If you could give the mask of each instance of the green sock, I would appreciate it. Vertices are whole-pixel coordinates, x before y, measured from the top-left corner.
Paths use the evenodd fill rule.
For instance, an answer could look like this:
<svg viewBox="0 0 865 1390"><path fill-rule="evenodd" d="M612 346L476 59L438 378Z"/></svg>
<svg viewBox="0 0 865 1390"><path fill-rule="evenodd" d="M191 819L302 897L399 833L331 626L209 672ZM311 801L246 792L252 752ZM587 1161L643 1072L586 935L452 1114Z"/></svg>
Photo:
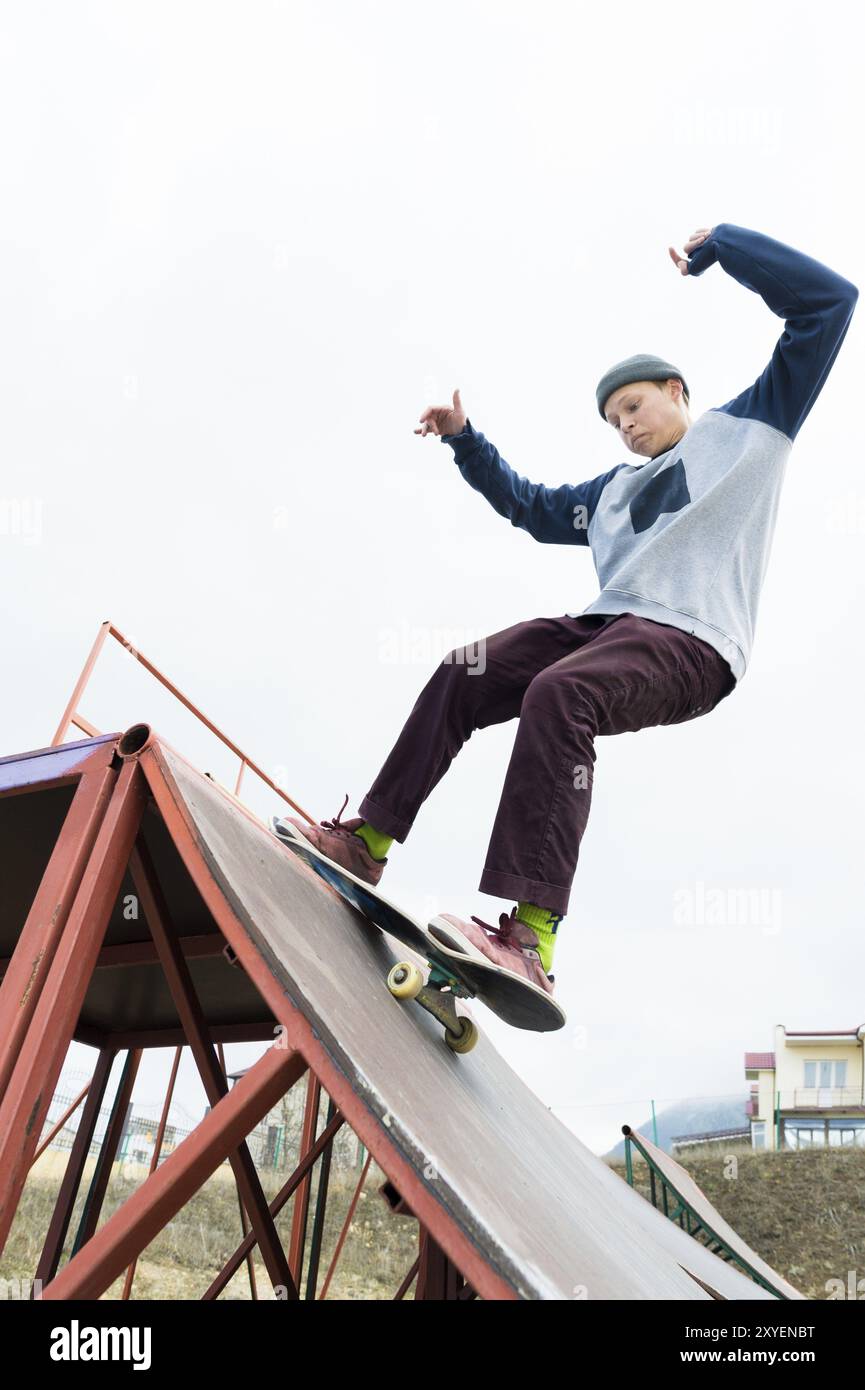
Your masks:
<svg viewBox="0 0 865 1390"><path fill-rule="evenodd" d="M368 822L364 821L362 825L354 831L366 844L371 856L378 860L383 860L393 842L393 838L376 831Z"/></svg>
<svg viewBox="0 0 865 1390"><path fill-rule="evenodd" d="M564 916L528 902L520 901L517 908L516 918L530 927L538 937L540 960L545 973L549 974L551 970L557 930Z"/></svg>

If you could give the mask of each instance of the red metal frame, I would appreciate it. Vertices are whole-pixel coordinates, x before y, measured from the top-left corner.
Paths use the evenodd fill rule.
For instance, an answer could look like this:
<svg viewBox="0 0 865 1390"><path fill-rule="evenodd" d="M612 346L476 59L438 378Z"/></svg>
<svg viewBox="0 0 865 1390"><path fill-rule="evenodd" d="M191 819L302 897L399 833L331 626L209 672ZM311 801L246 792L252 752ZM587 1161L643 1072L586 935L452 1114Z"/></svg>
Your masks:
<svg viewBox="0 0 865 1390"><path fill-rule="evenodd" d="M420 1224L421 1254L395 1297L402 1298L417 1274L417 1297L463 1297L476 1286L483 1297L513 1298L513 1291L488 1266L462 1230L438 1204L329 1058L306 1018L291 1004L221 894L201 854L192 825L170 792L158 743L144 725L120 735L97 735L76 707L107 635L126 641L109 623L103 625L50 749L19 759L0 759L0 796L71 785L70 806L10 960L0 962L0 1252L5 1243L32 1161L83 1101L82 1113L35 1275L46 1299L97 1298L122 1274L124 1300L130 1296L138 1255L226 1158L234 1169L243 1238L203 1297L216 1298L246 1259L253 1299L257 1294L251 1252L258 1245L271 1283L288 1299L297 1300L302 1273L313 1165L329 1156L335 1135L347 1121L366 1147L367 1158L319 1295L326 1298L370 1164L376 1160L407 1199ZM170 1045L176 1048L148 1178L97 1231L111 1167L118 1148L142 1048ZM189 961L222 952L241 966L282 1029L280 1038L229 1091L221 1042L273 1039L273 1024L231 1024L207 1028L189 973ZM78 1016L95 970L144 964L162 968L180 1023L176 1028L105 1033L82 1026ZM244 1137L305 1072L308 1076L307 1104L297 1168L268 1205ZM139 827L151 798L220 933L179 939ZM185 1044L192 1050L211 1108L199 1127L163 1163L159 1161L180 1055ZM73 1035L100 1049L92 1080L39 1146L49 1104ZM97 1161L71 1259L57 1272L113 1062L120 1049L129 1053ZM103 944L107 925L128 869L151 939L112 946ZM134 654L243 761L297 810L307 815L148 662ZM306 1297L313 1297L327 1190L326 1170L322 1177ZM275 1231L275 1216L295 1196L288 1254ZM86 742L58 745L71 722L95 736ZM322 1091L329 1100L329 1121L316 1139ZM20 780L12 784L2 765L11 761Z"/></svg>
<svg viewBox="0 0 865 1390"><path fill-rule="evenodd" d="M35 1275L37 1280L46 1285L56 1274L89 1151L91 1146L100 1108L107 1086L115 1054L112 1049L101 1049L88 1090L88 1097L78 1127Z"/></svg>
<svg viewBox="0 0 865 1390"><path fill-rule="evenodd" d="M0 1253L3 1249L75 1027L145 806L146 789L141 767L129 761L120 769L64 929L51 958L25 1034L0 1106ZM20 971L17 964L22 955L20 940L3 985L4 992Z"/></svg>
<svg viewBox="0 0 865 1390"><path fill-rule="evenodd" d="M270 1203L270 1213L275 1217L297 1189L344 1122L344 1118L337 1113L318 1139L301 1160L294 1172ZM251 1232L243 1240L230 1257L203 1297L207 1300L214 1299L225 1287L255 1242Z"/></svg>
<svg viewBox="0 0 865 1390"><path fill-rule="evenodd" d="M96 1229L110 1178L112 1166L115 1161L124 1130L134 1084L142 1054L142 1049L131 1049L128 1053L112 1106L108 1125L101 1146L82 1216L73 1246L73 1254L90 1239Z"/></svg>
<svg viewBox="0 0 865 1390"><path fill-rule="evenodd" d="M39 1146L34 1156L34 1164L50 1145L56 1136L64 1127L67 1121L75 1112L87 1095L91 1085L89 1081L52 1127Z"/></svg>
<svg viewBox="0 0 865 1390"><path fill-rule="evenodd" d="M150 928L173 1000L197 1065L209 1103L214 1108L228 1093L227 1081L216 1057L177 936L172 927L166 905L145 845L140 841L131 851L130 865L133 881L142 910ZM296 1289L248 1148L243 1142L230 1158L241 1199L246 1207L269 1275L275 1285L286 1285L296 1297Z"/></svg>
<svg viewBox="0 0 865 1390"><path fill-rule="evenodd" d="M258 1297L253 1256L251 1248L246 1258L247 1271L252 1301L257 1301ZM249 1230L245 1211L239 1189L237 1189L237 1195L241 1228L244 1239ZM227 1071L223 1046L220 1042L217 1046L217 1053L221 1070L227 1082Z"/></svg>
<svg viewBox="0 0 865 1390"><path fill-rule="evenodd" d="M306 1236L311 1185L311 1173L307 1173L303 1178L296 1192L292 1221L289 1259L293 1276L299 1286ZM321 1093L321 1083L315 1074L310 1073L307 1085L307 1094L300 1148L301 1161L309 1153L315 1143Z"/></svg>
<svg viewBox="0 0 865 1390"><path fill-rule="evenodd" d="M182 1053L182 1047L178 1046L175 1051L152 1155L149 1168L149 1175L153 1174L158 1166L160 1156L177 1074ZM132 1285L137 1264L137 1257L127 1268L123 1291L121 1296L124 1301L130 1298Z"/></svg>
<svg viewBox="0 0 865 1390"><path fill-rule="evenodd" d="M332 1259L323 1284L320 1299L325 1299L350 1226L353 1215L365 1183L372 1158L372 1154L367 1154L365 1162L337 1241Z"/></svg>
<svg viewBox="0 0 865 1390"><path fill-rule="evenodd" d="M306 1063L298 1053L273 1045L207 1115L194 1132L148 1178L43 1290L42 1297L49 1300L98 1298L210 1176L217 1166L241 1145L245 1137L306 1070Z"/></svg>
<svg viewBox="0 0 865 1390"><path fill-rule="evenodd" d="M50 778L50 761L27 772L29 790L79 781L0 990L20 1046L17 1057L3 1054L10 1075L0 1110L0 1238L5 1241L72 1035L81 1036L79 1015L91 976L99 968L148 963L161 967L180 1020L180 1028L94 1038L100 1050L93 1078L58 1125L84 1100L81 1117L35 1275L46 1298L94 1298L123 1274L123 1298L129 1298L138 1254L225 1158L233 1165L241 1212L242 1240L204 1296L215 1298L258 1244L272 1284L291 1300L299 1295L313 1165L328 1154L338 1129L348 1120L369 1153L325 1280L322 1297L327 1295L366 1173L374 1158L410 1198L412 1212L435 1224L436 1242L424 1240L417 1297L461 1296L462 1280L451 1268L454 1256L492 1298L514 1296L487 1267L459 1229L442 1212L345 1080L328 1060L305 1017L290 1004L216 887L185 817L163 779L158 742L129 755L120 737L84 750L67 776ZM216 1035L273 1037L273 1026L207 1028L189 975L189 961L225 948L247 973L283 1029L280 1039L229 1093L222 1056L214 1051ZM140 1188L97 1230L111 1166L115 1158L142 1048L166 1043L169 1034L176 1050L149 1174ZM309 1073L307 1106L298 1167L268 1205L243 1137L303 1073ZM222 934L179 939L139 827L148 798L153 797L178 851ZM180 1045L191 1046L212 1109L197 1130L160 1164L159 1159L179 1057ZM57 1272L114 1059L121 1046L129 1051L69 1262ZM128 868L151 940L106 948L105 930ZM288 1255L282 1249L274 1219L291 1197L296 1196ZM315 1137L322 1090L336 1109L320 1136ZM35 945L40 969L25 977L23 958ZM315 1298L316 1245L306 1295ZM24 979L23 1008L9 1009Z"/></svg>
<svg viewBox="0 0 865 1390"><path fill-rule="evenodd" d="M0 1098L4 1096L69 916L117 781L112 742L99 744L65 780L79 783L11 960L7 964L0 987ZM41 785L58 785L55 780Z"/></svg>

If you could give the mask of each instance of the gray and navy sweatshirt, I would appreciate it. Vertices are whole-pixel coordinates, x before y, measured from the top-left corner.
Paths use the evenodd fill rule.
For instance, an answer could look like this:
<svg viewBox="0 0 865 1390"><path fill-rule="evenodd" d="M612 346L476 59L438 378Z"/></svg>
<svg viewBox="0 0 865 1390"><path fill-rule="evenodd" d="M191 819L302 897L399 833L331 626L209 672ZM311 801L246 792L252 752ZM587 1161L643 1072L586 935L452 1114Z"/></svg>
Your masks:
<svg viewBox="0 0 865 1390"><path fill-rule="evenodd" d="M755 382L733 399L700 415L673 448L639 464L622 463L589 481L552 488L520 477L501 457L494 445L468 421L461 434L441 436L452 447L461 475L503 516L542 543L589 545L601 588L599 596L577 615L631 613L688 631L710 644L726 658L738 683L750 658L761 587L768 562L785 467L792 444L820 392L846 334L858 296L858 287L821 263L766 235L722 222L689 258L689 274L697 277L717 261L728 274L758 295L786 324L768 365Z"/></svg>

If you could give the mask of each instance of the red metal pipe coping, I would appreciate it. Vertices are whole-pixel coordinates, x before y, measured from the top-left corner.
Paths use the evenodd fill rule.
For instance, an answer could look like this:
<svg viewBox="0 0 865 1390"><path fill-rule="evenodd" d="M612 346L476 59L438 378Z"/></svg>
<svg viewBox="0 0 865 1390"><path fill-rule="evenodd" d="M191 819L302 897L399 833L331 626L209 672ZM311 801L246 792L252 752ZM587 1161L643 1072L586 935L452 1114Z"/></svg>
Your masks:
<svg viewBox="0 0 865 1390"><path fill-rule="evenodd" d="M131 758L139 756L153 741L153 732L150 725L143 723L139 723L131 726L123 733L117 744L117 752L121 758Z"/></svg>

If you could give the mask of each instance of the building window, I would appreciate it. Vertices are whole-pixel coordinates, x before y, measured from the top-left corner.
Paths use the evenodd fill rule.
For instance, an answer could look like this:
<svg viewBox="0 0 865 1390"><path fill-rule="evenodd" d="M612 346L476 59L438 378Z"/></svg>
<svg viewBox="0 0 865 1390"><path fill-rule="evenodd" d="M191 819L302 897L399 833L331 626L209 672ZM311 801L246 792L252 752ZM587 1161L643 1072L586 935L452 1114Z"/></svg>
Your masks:
<svg viewBox="0 0 865 1390"><path fill-rule="evenodd" d="M827 1107L844 1104L844 1089L847 1083L847 1059L818 1059L804 1062L804 1087L806 1093L798 1103Z"/></svg>
<svg viewBox="0 0 865 1390"><path fill-rule="evenodd" d="M766 1145L766 1125L765 1121L757 1121L752 1124L752 1147L755 1149L765 1149Z"/></svg>
<svg viewBox="0 0 865 1390"><path fill-rule="evenodd" d="M785 1125L785 1143L787 1148L797 1150L807 1149L817 1147L823 1147L825 1142L825 1133L823 1128L813 1128L800 1125L793 1126Z"/></svg>

